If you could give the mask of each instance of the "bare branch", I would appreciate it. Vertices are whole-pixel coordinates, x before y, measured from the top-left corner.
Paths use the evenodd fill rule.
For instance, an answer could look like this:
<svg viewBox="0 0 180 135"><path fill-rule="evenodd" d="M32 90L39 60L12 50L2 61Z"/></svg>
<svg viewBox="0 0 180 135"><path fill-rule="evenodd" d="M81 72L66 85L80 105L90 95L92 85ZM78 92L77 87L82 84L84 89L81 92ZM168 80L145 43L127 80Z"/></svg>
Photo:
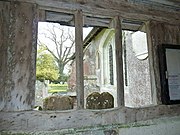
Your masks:
<svg viewBox="0 0 180 135"><path fill-rule="evenodd" d="M65 59L66 55L69 55L65 53L68 51L69 47L65 47L65 48L62 58L63 62Z"/></svg>
<svg viewBox="0 0 180 135"><path fill-rule="evenodd" d="M74 52L71 56L66 59L67 60L63 62L66 64L72 60L75 59L75 54Z"/></svg>
<svg viewBox="0 0 180 135"><path fill-rule="evenodd" d="M45 30L47 31L44 33L43 32L44 37L49 40L51 45L51 41L54 46L54 50L55 48L56 52L53 52L50 46L41 42L42 41L38 40L38 44L39 44L43 45L50 54L54 57L56 62L58 63L59 69L59 73L63 73L64 67L67 63L71 61L75 56L74 53L72 55L72 50L75 43L75 39L72 31L69 30L71 29L66 29L59 25L52 24L52 26L48 26Z"/></svg>
<svg viewBox="0 0 180 135"><path fill-rule="evenodd" d="M56 58L56 55L53 53L54 52L50 50L47 45L43 44L42 44L51 55L53 55L53 56L57 62L59 60L57 56Z"/></svg>
<svg viewBox="0 0 180 135"><path fill-rule="evenodd" d="M74 55L69 53L72 51L72 47L74 46L75 42L74 40L71 44L71 45L68 50L67 54L65 56L64 61L68 60L67 59L71 58L72 55ZM69 55L69 58L68 57Z"/></svg>

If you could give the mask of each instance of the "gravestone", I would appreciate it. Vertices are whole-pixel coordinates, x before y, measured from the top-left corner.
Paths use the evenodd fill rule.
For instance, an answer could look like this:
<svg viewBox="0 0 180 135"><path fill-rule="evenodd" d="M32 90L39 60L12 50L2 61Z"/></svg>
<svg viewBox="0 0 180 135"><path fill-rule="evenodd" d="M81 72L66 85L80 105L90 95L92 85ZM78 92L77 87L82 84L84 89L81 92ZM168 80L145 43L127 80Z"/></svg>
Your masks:
<svg viewBox="0 0 180 135"><path fill-rule="evenodd" d="M36 83L35 98L35 106L41 106L42 108L43 104L43 98L44 100L47 96L48 98L48 84L47 86L48 82L49 81L40 82L42 81L37 80Z"/></svg>
<svg viewBox="0 0 180 135"><path fill-rule="evenodd" d="M86 99L86 108L89 109L100 109L100 105L101 105L99 98L100 100L100 93L98 92L94 92L90 94Z"/></svg>
<svg viewBox="0 0 180 135"><path fill-rule="evenodd" d="M43 110L66 110L73 109L73 99L71 97L67 96L61 96L55 95L57 96L50 96L44 99L43 104Z"/></svg>
<svg viewBox="0 0 180 135"><path fill-rule="evenodd" d="M101 105L101 109L113 108L114 106L114 100L113 96L109 93L108 92L104 92L102 93L101 94L100 99Z"/></svg>
<svg viewBox="0 0 180 135"><path fill-rule="evenodd" d="M104 109L113 108L114 106L114 98L110 93L106 92L101 93L101 94L98 92L94 92L90 94L86 99L86 108L89 109Z"/></svg>

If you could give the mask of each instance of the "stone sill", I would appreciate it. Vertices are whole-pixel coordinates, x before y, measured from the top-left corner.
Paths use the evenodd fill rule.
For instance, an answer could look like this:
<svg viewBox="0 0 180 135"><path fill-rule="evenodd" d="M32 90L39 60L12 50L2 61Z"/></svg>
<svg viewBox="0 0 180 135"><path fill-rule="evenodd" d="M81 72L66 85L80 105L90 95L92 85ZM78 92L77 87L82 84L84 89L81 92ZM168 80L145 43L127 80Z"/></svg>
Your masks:
<svg viewBox="0 0 180 135"><path fill-rule="evenodd" d="M136 122L143 121L168 117L180 116L180 105L159 105L157 106L148 107L142 108L131 108L125 107L109 109L101 110L79 110L57 111L31 111L9 112L0 112L0 131L23 131L27 132L38 131L50 131L74 128L91 127L91 126L106 125L122 124L122 125L131 123Z"/></svg>

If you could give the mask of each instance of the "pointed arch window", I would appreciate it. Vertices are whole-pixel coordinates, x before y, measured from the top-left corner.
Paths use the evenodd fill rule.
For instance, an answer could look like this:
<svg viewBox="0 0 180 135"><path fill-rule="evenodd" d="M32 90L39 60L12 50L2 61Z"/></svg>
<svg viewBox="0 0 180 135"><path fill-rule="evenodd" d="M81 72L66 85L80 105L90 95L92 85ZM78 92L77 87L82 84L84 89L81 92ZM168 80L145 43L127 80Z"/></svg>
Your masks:
<svg viewBox="0 0 180 135"><path fill-rule="evenodd" d="M112 46L110 43L109 48L109 78L110 76L109 80L110 79L109 81L111 85L114 85L114 81L113 70L113 53Z"/></svg>
<svg viewBox="0 0 180 135"><path fill-rule="evenodd" d="M96 69L100 69L100 56L99 52L97 52L96 57Z"/></svg>

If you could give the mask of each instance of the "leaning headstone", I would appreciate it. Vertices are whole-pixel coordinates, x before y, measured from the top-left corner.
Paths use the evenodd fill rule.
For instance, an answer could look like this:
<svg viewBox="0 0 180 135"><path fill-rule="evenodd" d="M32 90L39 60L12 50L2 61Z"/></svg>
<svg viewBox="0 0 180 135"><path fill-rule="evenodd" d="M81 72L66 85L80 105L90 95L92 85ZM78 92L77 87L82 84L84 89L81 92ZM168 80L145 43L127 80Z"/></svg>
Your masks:
<svg viewBox="0 0 180 135"><path fill-rule="evenodd" d="M73 101L71 97L67 96L52 96L45 98L43 104L43 109L46 110L66 110L73 109Z"/></svg>

